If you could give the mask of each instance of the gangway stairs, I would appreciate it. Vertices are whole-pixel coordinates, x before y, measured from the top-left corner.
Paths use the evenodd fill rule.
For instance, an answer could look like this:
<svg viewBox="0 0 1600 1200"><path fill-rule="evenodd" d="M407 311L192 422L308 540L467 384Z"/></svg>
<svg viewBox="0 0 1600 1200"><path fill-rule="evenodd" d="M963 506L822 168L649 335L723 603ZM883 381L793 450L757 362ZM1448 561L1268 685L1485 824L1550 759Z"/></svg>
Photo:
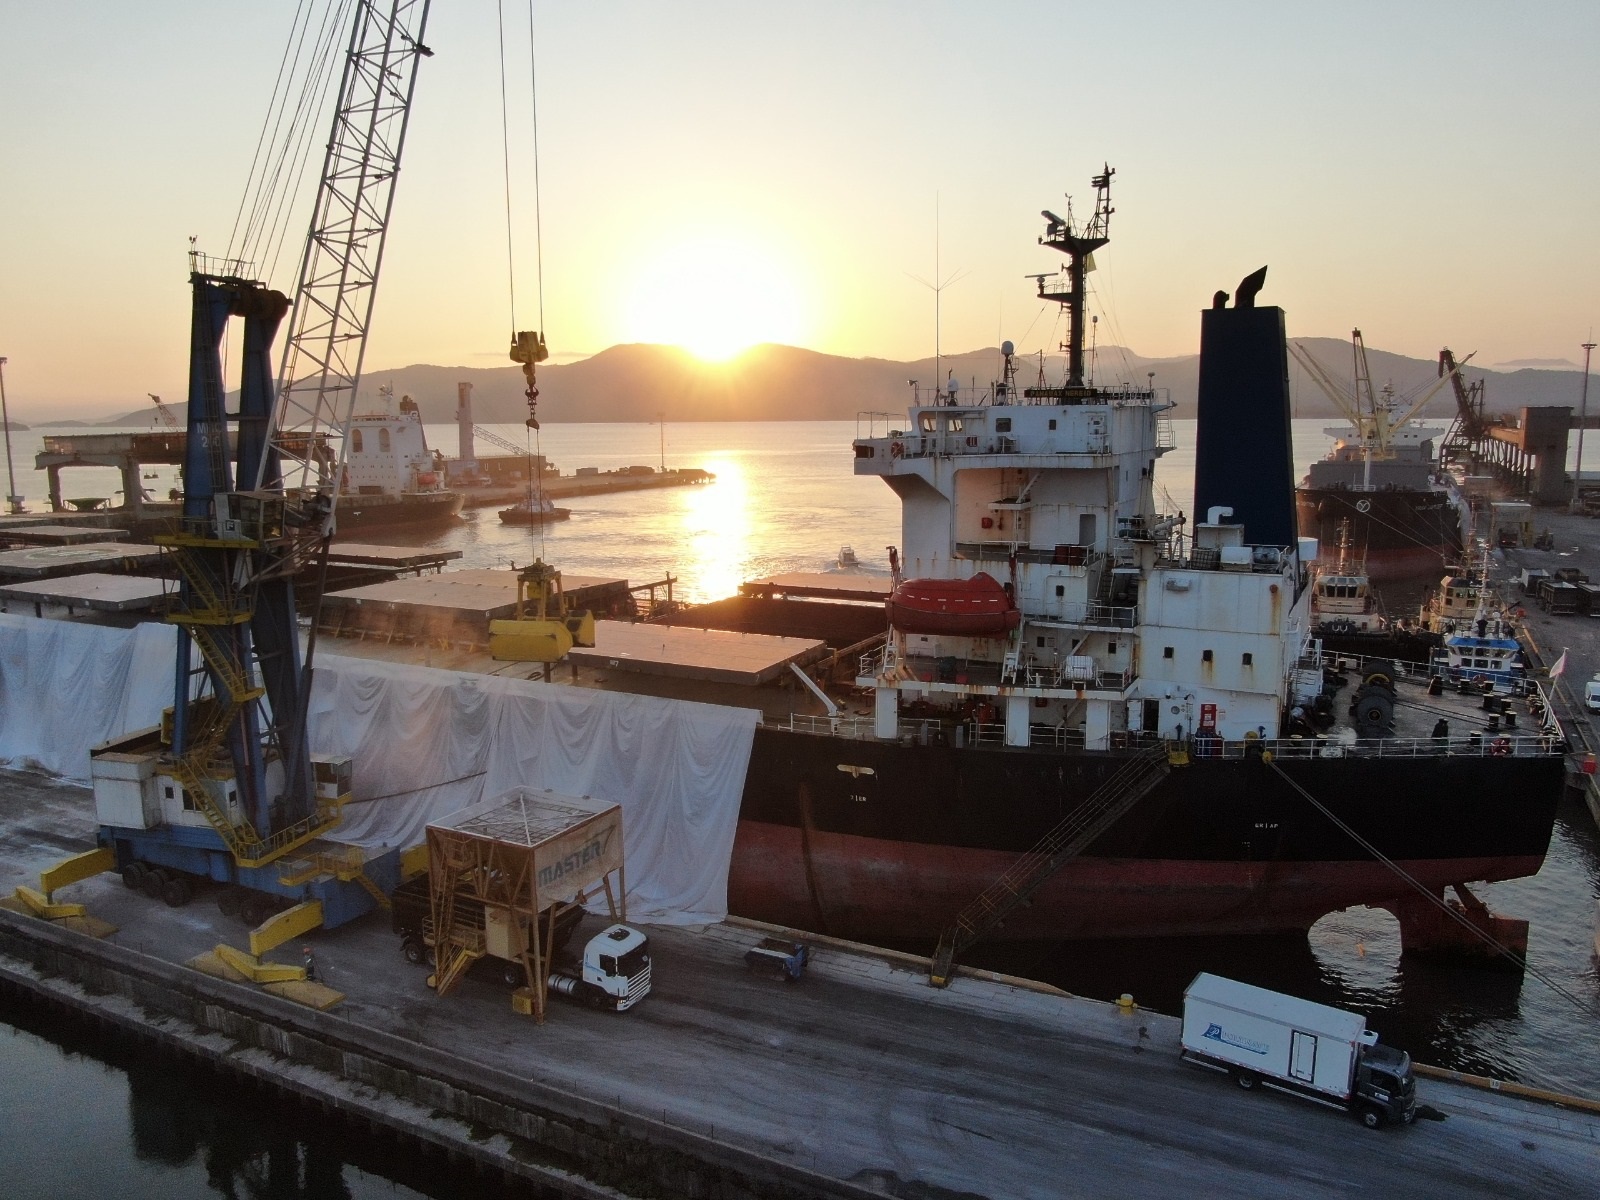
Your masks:
<svg viewBox="0 0 1600 1200"><path fill-rule="evenodd" d="M953 972L956 958L1001 925L1009 914L1022 905L1067 862L1078 856L1166 778L1172 762L1166 746L1144 750L1128 759L1101 787L1024 854L957 916L954 923L943 932L930 966L930 985L947 987Z"/></svg>

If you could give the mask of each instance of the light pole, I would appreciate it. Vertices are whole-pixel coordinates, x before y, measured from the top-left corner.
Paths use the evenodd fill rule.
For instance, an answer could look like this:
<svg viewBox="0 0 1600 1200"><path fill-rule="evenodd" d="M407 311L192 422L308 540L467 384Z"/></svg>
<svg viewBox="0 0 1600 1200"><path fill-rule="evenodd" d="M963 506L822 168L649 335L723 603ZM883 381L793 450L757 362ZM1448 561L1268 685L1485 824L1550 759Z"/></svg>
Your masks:
<svg viewBox="0 0 1600 1200"><path fill-rule="evenodd" d="M3 425L8 471L8 488L7 501L10 514L14 515L23 513L23 498L16 493L8 411L6 404L3 379L3 368L7 361L6 357L0 356L0 425Z"/></svg>
<svg viewBox="0 0 1600 1200"><path fill-rule="evenodd" d="M1575 464L1573 493L1570 510L1577 511L1581 505L1581 490L1583 441L1586 422L1586 409L1589 374L1590 355L1596 344L1591 341L1581 345L1585 352L1584 374L1580 398L1580 418L1577 447L1577 459Z"/></svg>

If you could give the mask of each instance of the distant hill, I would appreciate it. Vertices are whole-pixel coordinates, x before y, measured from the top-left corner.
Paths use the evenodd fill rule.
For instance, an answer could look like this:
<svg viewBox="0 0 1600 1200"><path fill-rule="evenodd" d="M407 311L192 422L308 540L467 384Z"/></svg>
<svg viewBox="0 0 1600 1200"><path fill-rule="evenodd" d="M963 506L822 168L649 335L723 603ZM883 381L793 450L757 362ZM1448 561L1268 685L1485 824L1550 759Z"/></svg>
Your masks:
<svg viewBox="0 0 1600 1200"><path fill-rule="evenodd" d="M948 373L964 384L985 387L1000 373L998 349L972 351L941 358L937 372L932 357L909 362L870 358L846 358L783 345L760 345L725 363L707 363L674 346L618 345L579 362L540 366L539 419L550 422L603 422L682 421L851 419L865 411L902 412L911 399L910 379L929 389ZM367 373L357 410L375 403L378 386L390 383L396 395L412 395L430 424L453 421L458 382L472 382L474 420L481 424L519 422L526 416L522 376L517 366L479 368L419 364ZM1155 387L1169 390L1179 419L1194 417L1199 356L1152 359L1112 346L1096 355L1096 383L1145 385L1153 371ZM1487 408L1511 416L1521 407L1576 405L1582 378L1581 370L1523 368L1508 373L1467 368L1467 379L1487 378ZM1437 378L1437 362L1368 349L1368 361L1376 384L1392 383L1401 398L1417 396ZM1337 417L1337 410L1291 359L1291 389L1296 417ZM1351 374L1349 342L1328 338L1296 338L1331 375L1347 382ZM1448 388L1433 399L1423 415L1442 421L1455 411ZM151 409L144 406L102 424L150 424ZM1018 359L1018 381L1026 386L1038 377L1037 358ZM1061 355L1046 361L1046 376L1054 383L1062 374ZM172 404L181 421L185 406Z"/></svg>

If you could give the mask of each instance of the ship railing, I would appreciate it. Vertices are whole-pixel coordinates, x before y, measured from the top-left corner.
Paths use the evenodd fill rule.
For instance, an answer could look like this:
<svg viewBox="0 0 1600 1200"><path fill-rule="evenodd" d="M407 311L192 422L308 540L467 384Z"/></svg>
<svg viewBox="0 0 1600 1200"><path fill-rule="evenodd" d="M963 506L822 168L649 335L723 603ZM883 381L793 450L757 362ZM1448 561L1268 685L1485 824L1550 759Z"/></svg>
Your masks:
<svg viewBox="0 0 1600 1200"><path fill-rule="evenodd" d="M1086 602L1069 602L1056 606L1054 611L1046 614L1044 618L1064 624L1084 626L1090 628L1121 629L1132 628L1138 624L1138 606L1119 606L1090 601Z"/></svg>
<svg viewBox="0 0 1600 1200"><path fill-rule="evenodd" d="M964 559L991 562L1009 562L1013 557L1019 563L1060 566L1064 575L1082 575L1100 565L1107 557L1104 553L1081 546L1066 544L1046 548L1020 547L1006 541L989 542L958 542L955 546L956 557Z"/></svg>
<svg viewBox="0 0 1600 1200"><path fill-rule="evenodd" d="M1193 758L1243 760L1270 752L1275 759L1354 758L1409 759L1449 757L1544 757L1562 753L1563 742L1542 733L1473 734L1463 737L1435 738L1368 738L1346 739L1297 737L1235 741L1204 737L1192 738L1190 750Z"/></svg>

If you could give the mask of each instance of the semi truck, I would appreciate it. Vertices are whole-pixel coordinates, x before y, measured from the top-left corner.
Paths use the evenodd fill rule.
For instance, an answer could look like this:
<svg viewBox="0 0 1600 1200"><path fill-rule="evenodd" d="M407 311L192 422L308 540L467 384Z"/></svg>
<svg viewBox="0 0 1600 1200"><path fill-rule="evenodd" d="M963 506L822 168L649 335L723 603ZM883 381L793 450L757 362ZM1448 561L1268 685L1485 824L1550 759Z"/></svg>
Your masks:
<svg viewBox="0 0 1600 1200"><path fill-rule="evenodd" d="M1185 990L1181 1041L1183 1059L1229 1074L1242 1089L1266 1086L1359 1115L1366 1127L1376 1128L1390 1121L1412 1123L1416 1112L1415 1080L1409 1055L1379 1043L1362 1015L1201 972Z"/></svg>

